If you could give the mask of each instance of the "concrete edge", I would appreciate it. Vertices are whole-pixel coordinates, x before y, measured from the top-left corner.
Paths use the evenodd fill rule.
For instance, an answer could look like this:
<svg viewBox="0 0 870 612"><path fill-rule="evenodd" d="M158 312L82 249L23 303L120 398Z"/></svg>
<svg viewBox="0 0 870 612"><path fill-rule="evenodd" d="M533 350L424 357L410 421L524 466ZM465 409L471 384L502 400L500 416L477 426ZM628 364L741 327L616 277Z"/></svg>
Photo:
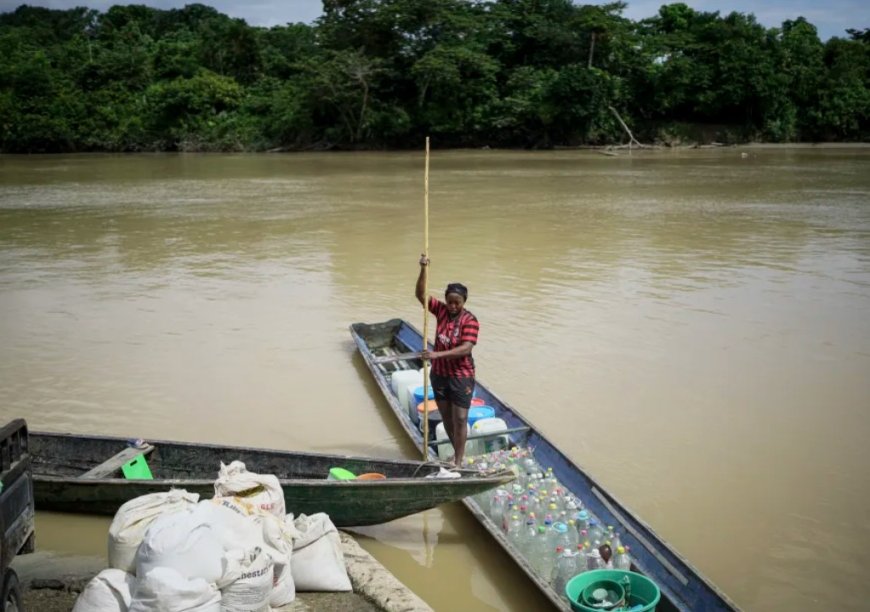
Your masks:
<svg viewBox="0 0 870 612"><path fill-rule="evenodd" d="M360 546L353 537L346 533L339 531L348 575L354 591L370 600L373 604L387 612L434 612L432 608L409 588L400 581L379 562Z"/></svg>

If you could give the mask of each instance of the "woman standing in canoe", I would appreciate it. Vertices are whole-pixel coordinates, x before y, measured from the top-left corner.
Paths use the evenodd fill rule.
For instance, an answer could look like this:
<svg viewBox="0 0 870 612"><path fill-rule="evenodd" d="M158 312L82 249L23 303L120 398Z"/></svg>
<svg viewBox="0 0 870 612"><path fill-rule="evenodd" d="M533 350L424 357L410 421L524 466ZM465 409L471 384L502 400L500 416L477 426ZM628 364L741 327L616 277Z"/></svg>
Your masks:
<svg viewBox="0 0 870 612"><path fill-rule="evenodd" d="M459 283L450 283L446 289L444 302L429 295L428 306L424 301L424 274L430 260L425 255L420 258L420 270L416 285L416 297L437 319L434 351L423 350L423 358L431 361L431 384L436 402L448 437L454 449L454 463L461 467L467 439L467 419L475 385L475 369L472 351L478 339L479 323L476 317L464 308L468 294L467 288Z"/></svg>

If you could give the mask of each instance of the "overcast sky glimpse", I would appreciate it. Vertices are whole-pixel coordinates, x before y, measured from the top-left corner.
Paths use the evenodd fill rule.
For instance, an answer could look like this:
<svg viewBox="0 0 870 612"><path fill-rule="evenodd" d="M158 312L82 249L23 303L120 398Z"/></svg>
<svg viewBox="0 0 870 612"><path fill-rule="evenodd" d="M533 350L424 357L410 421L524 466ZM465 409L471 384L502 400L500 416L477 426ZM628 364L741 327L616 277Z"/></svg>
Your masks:
<svg viewBox="0 0 870 612"><path fill-rule="evenodd" d="M723 15L734 11L754 13L760 23L768 27L778 27L785 20L803 16L817 27L822 41L834 36L846 36L845 28L861 29L870 27L870 0L684 0L685 4L702 11L718 11ZM200 3L212 6L224 14L244 19L252 25L266 26L281 25L291 22L311 22L321 14L322 8L321 0L204 0ZM19 0L0 0L0 10L7 11L24 4L60 9L66 9L78 6L86 6L103 11L114 4L142 4L164 9L181 7L192 2L181 0L141 0L137 1L87 0L32 0L26 3ZM629 0L625 16L634 20L654 15L662 4L671 3L659 0ZM593 0L587 0L583 3L603 3Z"/></svg>

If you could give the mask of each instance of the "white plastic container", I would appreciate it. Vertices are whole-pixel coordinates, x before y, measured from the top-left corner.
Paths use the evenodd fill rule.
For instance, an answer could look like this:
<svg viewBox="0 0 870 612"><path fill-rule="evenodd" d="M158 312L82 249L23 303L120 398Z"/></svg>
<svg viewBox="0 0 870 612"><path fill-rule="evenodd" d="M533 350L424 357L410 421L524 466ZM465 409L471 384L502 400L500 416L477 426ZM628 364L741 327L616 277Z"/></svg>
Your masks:
<svg viewBox="0 0 870 612"><path fill-rule="evenodd" d="M400 387L404 382L412 380L417 380L418 377L422 377L422 374L414 370L399 370L391 373L391 387L394 394L398 397Z"/></svg>
<svg viewBox="0 0 870 612"><path fill-rule="evenodd" d="M509 448L510 442L508 435L496 436L481 440L473 440L468 443L466 452L470 455L476 455L494 452L498 450ZM503 419L495 417L481 419L475 422L470 431L470 435L492 434L507 430L507 425Z"/></svg>
<svg viewBox="0 0 870 612"><path fill-rule="evenodd" d="M447 460L454 452L453 448L449 441L443 421L436 426L436 442L445 441L449 442L438 446L438 455L440 460ZM466 442L466 454L468 454L470 444ZM469 433L470 436L470 430L466 429Z"/></svg>
<svg viewBox="0 0 870 612"><path fill-rule="evenodd" d="M408 416L414 420L410 410L416 410L416 403L414 403L414 398L413 393L416 388L422 386L423 382L423 376L416 371L413 371L414 377L406 377L399 383L397 396L403 409Z"/></svg>

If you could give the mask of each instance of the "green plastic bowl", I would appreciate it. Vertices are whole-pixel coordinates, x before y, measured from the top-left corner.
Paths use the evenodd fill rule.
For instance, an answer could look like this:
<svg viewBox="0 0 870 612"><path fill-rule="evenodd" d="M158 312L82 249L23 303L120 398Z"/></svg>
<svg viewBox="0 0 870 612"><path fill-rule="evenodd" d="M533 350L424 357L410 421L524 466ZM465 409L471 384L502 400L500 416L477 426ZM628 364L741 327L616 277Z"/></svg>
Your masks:
<svg viewBox="0 0 870 612"><path fill-rule="evenodd" d="M601 608L597 608L584 605L582 598L584 591L594 584L603 581L620 583L624 577L628 576L630 587L630 597L625 606L630 607L642 605L641 612L654 612L660 600L661 594L657 585L650 579L638 573L624 570L610 570L605 569L589 571L579 574L568 581L565 588L565 593L573 610L577 612L601 612Z"/></svg>
<svg viewBox="0 0 870 612"><path fill-rule="evenodd" d="M621 607L625 597L625 592L623 586L617 582L609 580L599 580L588 585L582 590L580 600L582 604L596 610L609 610L618 606ZM596 596L599 591L603 591L603 593L608 600L612 601L612 605L607 607L594 605L600 601Z"/></svg>

